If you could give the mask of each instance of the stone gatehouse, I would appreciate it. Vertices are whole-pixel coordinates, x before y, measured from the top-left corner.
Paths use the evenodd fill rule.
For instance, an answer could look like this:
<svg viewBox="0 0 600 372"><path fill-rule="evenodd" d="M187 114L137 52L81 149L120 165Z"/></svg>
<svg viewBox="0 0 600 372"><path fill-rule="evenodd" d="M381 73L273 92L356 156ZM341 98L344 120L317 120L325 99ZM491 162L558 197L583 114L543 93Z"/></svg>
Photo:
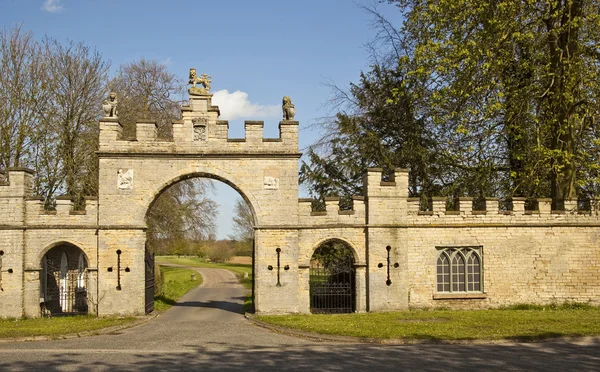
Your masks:
<svg viewBox="0 0 600 372"><path fill-rule="evenodd" d="M394 181L382 181L381 169L365 169L365 195L355 197L352 211L340 211L337 198L326 198L326 211L311 211L311 200L298 198L298 124L288 101L278 138L263 138L263 121L245 121L245 139L228 139L228 123L219 119L219 108L211 104L210 87L191 88L189 104L182 107L181 120L173 123L173 141L157 140L155 122L137 122L135 139L122 138L122 128L109 101L105 106L106 117L100 120L99 173L99 197L87 198L85 211L75 211L69 198L57 198L56 211L44 211L42 199L32 194L33 170L9 168L0 187L0 317L36 317L57 308L65 312L91 312L99 315L145 313L145 271L146 213L159 194L169 186L185 178L200 176L219 180L235 188L250 206L255 220L254 266L256 311L260 313L307 313L318 306L313 287L314 252L325 243L335 241L347 246L352 256L352 311L385 311L418 307L486 308L518 303L585 302L600 305L600 211L578 211L573 203L564 211L550 211L550 200L540 198L538 211L526 211L522 199L514 199L511 211L498 211L498 200L488 199L485 211L472 211L472 199L461 198L458 211L445 211L446 199L433 199L431 211L420 211L418 199L408 198L408 170L396 169Z"/></svg>

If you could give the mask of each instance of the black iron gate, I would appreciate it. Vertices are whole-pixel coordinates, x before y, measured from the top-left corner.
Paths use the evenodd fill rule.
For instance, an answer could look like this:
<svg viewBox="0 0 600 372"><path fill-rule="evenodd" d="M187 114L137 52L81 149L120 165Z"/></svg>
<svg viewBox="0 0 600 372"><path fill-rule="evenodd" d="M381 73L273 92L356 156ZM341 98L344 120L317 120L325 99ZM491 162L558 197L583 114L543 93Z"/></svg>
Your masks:
<svg viewBox="0 0 600 372"><path fill-rule="evenodd" d="M151 254L146 248L145 253L145 307L146 313L151 313L154 309L154 302L155 280L154 270L155 264L155 257L153 253Z"/></svg>
<svg viewBox="0 0 600 372"><path fill-rule="evenodd" d="M328 262L326 266L318 260L312 262L310 269L310 307L312 313L350 313L355 311L355 270L353 266L353 260L352 256L345 256L333 262Z"/></svg>
<svg viewBox="0 0 600 372"><path fill-rule="evenodd" d="M80 272L75 270L70 270L61 274L61 267L48 259L45 273L43 273L41 291L40 307L42 316L72 315L83 314L88 314L87 283L87 271Z"/></svg>

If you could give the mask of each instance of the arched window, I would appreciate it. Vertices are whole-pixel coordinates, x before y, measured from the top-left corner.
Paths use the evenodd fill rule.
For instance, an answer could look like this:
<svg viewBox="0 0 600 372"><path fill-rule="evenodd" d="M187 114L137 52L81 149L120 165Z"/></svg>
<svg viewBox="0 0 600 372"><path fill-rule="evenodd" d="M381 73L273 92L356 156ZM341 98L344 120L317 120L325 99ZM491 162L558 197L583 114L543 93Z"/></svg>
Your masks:
<svg viewBox="0 0 600 372"><path fill-rule="evenodd" d="M482 292L482 282L481 278L482 272L481 257L482 251L482 247L438 247L437 270L437 292L447 292L451 293L458 292Z"/></svg>

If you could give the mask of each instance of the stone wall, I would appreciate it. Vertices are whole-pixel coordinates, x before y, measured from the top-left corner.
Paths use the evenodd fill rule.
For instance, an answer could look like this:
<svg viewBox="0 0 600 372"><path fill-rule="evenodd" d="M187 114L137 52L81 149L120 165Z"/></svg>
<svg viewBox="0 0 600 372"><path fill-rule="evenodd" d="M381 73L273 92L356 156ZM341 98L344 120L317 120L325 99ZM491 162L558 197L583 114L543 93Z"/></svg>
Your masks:
<svg viewBox="0 0 600 372"><path fill-rule="evenodd" d="M40 317L40 281L41 259L48 250L63 243L70 243L84 252L88 261L88 286L91 312L96 313L92 303L96 301L97 235L98 206L96 198L87 198L85 210L74 211L72 201L67 198L58 198L55 212L44 210L42 199L33 195L33 171L22 168L8 168L8 178L0 184L0 239L1 263L0 317Z"/></svg>
<svg viewBox="0 0 600 372"><path fill-rule="evenodd" d="M192 177L206 177L224 182L236 189L250 206L255 218L255 303L257 311L263 313L308 313L310 309L310 263L312 255L321 244L333 239L343 242L353 251L356 274L356 310L360 312L397 310L415 307L489 308L518 303L587 302L600 306L600 218L598 210L578 211L576 203L567 203L567 211L551 211L549 199L539 199L537 211L525 211L525 200L514 198L511 211L500 210L497 199L487 199L486 211L473 211L471 198L460 198L457 211L447 211L445 198L434 198L429 211L420 211L418 199L408 198L408 170L397 170L392 180L383 181L381 169L369 169L365 175L365 195L354 197L352 210L340 210L338 197L325 198L325 211L312 211L311 200L298 198L298 121L280 121L280 138L263 138L263 122L247 121L245 139L229 139L227 122L219 120L219 108L211 105L211 95L191 96L189 104L183 107L181 120L173 124L173 141L156 139L156 123L137 122L136 138L122 138L122 126L115 117L100 120L99 198L87 198L85 211L75 211L70 199L58 197L56 211L45 211L43 200L32 194L32 170L10 168L0 181L0 317L40 316L40 260L49 249L67 242L85 253L88 264L88 291L90 312L102 315L119 314L142 314L144 310L144 255L146 239L146 213L158 196L168 187L181 180ZM481 292L437 292L436 263L440 248L476 245L482 251L483 285Z"/></svg>

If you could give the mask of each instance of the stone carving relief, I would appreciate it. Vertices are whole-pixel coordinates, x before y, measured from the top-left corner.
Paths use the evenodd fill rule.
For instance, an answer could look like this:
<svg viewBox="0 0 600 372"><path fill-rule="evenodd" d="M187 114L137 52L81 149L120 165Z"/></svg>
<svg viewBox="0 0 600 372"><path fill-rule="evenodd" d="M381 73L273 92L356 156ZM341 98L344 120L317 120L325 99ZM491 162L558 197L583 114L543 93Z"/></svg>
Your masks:
<svg viewBox="0 0 600 372"><path fill-rule="evenodd" d="M275 190L279 189L279 179L271 176L265 176L264 179L264 189L271 190Z"/></svg>
<svg viewBox="0 0 600 372"><path fill-rule="evenodd" d="M193 139L195 142L199 142L206 141L206 127L204 126L195 126L194 129L194 135Z"/></svg>
<svg viewBox="0 0 600 372"><path fill-rule="evenodd" d="M198 76L195 68L191 68L189 75L189 80L188 84L192 84L192 87L188 89L189 95L209 95L211 86L212 79L209 75L205 74ZM196 84L201 84L203 87L196 87Z"/></svg>
<svg viewBox="0 0 600 372"><path fill-rule="evenodd" d="M291 100L289 96L284 96L282 101L283 119L284 120L294 120L294 118L296 111L295 107Z"/></svg>
<svg viewBox="0 0 600 372"><path fill-rule="evenodd" d="M118 102L116 93L114 92L110 92L108 97L107 98L104 102L102 106L104 113L105 117L117 118L117 106Z"/></svg>
<svg viewBox="0 0 600 372"><path fill-rule="evenodd" d="M206 141L206 136L207 134L206 127L208 123L208 118L204 117L197 117L199 118L194 118L193 117L192 122L194 126L194 135L193 140L196 141Z"/></svg>
<svg viewBox="0 0 600 372"><path fill-rule="evenodd" d="M126 171L122 170L124 169L119 169L117 173L117 188L122 190L133 189L133 175L134 177L133 169L129 169Z"/></svg>

